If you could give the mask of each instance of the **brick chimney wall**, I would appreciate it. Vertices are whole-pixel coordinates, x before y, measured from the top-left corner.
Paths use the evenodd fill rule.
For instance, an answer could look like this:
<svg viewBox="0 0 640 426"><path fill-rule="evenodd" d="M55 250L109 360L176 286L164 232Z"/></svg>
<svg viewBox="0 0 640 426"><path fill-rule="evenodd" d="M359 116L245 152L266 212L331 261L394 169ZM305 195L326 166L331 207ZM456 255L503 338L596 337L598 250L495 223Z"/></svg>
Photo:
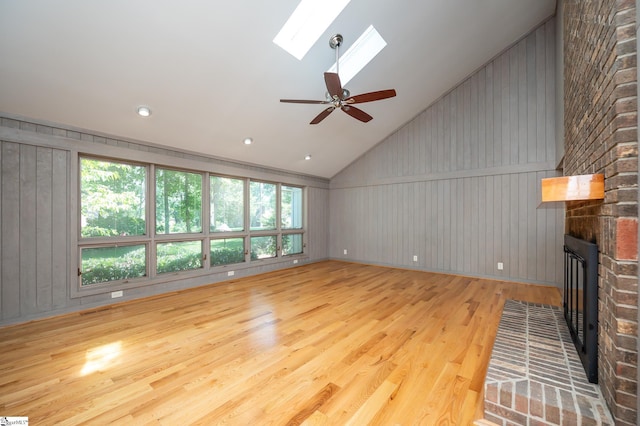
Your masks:
<svg viewBox="0 0 640 426"><path fill-rule="evenodd" d="M564 175L602 173L605 177L605 199L601 201L575 202L567 203L565 233L597 243L600 251L599 286L599 382L603 394L617 425L637 425L638 295L638 138L636 16L636 5L634 0L604 0L600 1L564 0L564 120L565 142Z"/></svg>

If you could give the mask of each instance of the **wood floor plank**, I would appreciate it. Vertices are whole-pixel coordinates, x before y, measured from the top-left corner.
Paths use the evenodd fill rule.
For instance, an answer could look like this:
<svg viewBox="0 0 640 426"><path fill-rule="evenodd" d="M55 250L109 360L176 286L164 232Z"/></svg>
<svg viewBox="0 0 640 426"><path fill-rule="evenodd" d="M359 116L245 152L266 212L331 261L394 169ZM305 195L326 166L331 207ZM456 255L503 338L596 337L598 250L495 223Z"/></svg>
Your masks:
<svg viewBox="0 0 640 426"><path fill-rule="evenodd" d="M224 424L231 425L262 424L318 425L349 424L471 424L481 413L483 382L504 301L509 298L559 305L561 293L555 288L333 261L328 261L211 285L19 325L0 328L0 341L5 349L0 354L0 414L22 416L39 425L112 424Z"/></svg>

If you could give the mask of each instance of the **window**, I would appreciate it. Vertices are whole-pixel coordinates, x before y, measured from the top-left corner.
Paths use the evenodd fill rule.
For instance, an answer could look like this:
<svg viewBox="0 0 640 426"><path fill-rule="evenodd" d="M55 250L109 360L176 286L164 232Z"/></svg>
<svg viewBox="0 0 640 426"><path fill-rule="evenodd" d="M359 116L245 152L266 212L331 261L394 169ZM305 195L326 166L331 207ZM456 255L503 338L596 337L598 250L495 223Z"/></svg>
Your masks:
<svg viewBox="0 0 640 426"><path fill-rule="evenodd" d="M145 211L146 167L118 162L82 158L80 164L81 196L81 237L108 237L146 235Z"/></svg>
<svg viewBox="0 0 640 426"><path fill-rule="evenodd" d="M281 225L282 229L302 229L302 188L282 185L281 206Z"/></svg>
<svg viewBox="0 0 640 426"><path fill-rule="evenodd" d="M277 240L276 236L259 236L251 238L251 260L272 258L276 257L277 253Z"/></svg>
<svg viewBox="0 0 640 426"><path fill-rule="evenodd" d="M120 246L114 245L103 247L99 247L85 248L81 249L81 285L84 286L118 280L124 280L143 277L146 276L146 246L142 244Z"/></svg>
<svg viewBox="0 0 640 426"><path fill-rule="evenodd" d="M236 232L244 230L244 181L239 179L211 176L210 181L210 228L212 232Z"/></svg>
<svg viewBox="0 0 640 426"><path fill-rule="evenodd" d="M210 262L211 266L217 266L245 262L244 238L229 238L227 239L212 239L210 245Z"/></svg>
<svg viewBox="0 0 640 426"><path fill-rule="evenodd" d="M202 243L199 241L173 242L161 243L157 244L157 264L156 269L158 274L170 272L174 272L200 268L203 266L202 261L203 257L202 250Z"/></svg>
<svg viewBox="0 0 640 426"><path fill-rule="evenodd" d="M202 231L202 174L170 170L158 169L156 173L156 233L161 234L186 233L198 233Z"/></svg>
<svg viewBox="0 0 640 426"><path fill-rule="evenodd" d="M303 252L303 238L302 234L286 234L282 236L283 243L283 256L291 255L295 254L299 254Z"/></svg>
<svg viewBox="0 0 640 426"><path fill-rule="evenodd" d="M181 274L187 277L205 274L222 267L245 264L304 253L303 200L304 188L289 185L252 180L248 178L218 176L206 171L198 172L131 162L81 156L78 164L79 174L78 276L79 289L84 293L90 289L95 293L165 282L167 275Z"/></svg>
<svg viewBox="0 0 640 426"><path fill-rule="evenodd" d="M250 230L272 230L276 229L276 184L253 181L250 184Z"/></svg>

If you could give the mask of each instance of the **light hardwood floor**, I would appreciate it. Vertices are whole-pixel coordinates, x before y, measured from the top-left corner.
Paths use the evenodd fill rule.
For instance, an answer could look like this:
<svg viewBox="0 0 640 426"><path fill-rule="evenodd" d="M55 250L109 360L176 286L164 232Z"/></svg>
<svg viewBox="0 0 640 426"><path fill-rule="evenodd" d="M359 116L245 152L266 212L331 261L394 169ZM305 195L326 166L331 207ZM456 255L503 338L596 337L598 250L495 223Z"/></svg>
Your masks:
<svg viewBox="0 0 640 426"><path fill-rule="evenodd" d="M319 425L412 424L438 425L471 424L481 411L481 396L486 369L504 300L510 298L559 305L560 293L554 288L329 261L103 308L0 329L0 415L28 416L32 425L119 424L194 424L273 425L298 424Z"/></svg>

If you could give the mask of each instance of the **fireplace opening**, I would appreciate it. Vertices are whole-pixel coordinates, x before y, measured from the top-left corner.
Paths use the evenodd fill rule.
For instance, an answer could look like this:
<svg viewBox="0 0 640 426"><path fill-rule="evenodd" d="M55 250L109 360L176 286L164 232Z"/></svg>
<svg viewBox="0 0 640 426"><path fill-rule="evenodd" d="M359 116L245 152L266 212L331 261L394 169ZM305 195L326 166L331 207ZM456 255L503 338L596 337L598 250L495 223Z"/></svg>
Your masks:
<svg viewBox="0 0 640 426"><path fill-rule="evenodd" d="M564 316L569 328L571 336L584 368L589 382L598 383L598 369L597 362L598 340L598 248L596 244L568 235L564 235L564 285L563 302Z"/></svg>

